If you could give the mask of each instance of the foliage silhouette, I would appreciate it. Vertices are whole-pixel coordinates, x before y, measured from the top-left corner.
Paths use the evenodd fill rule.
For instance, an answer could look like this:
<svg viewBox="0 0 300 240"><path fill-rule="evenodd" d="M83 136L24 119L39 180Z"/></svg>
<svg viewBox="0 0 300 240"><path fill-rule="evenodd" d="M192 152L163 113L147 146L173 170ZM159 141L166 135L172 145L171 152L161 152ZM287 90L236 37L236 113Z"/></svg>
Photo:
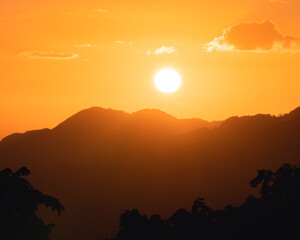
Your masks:
<svg viewBox="0 0 300 240"><path fill-rule="evenodd" d="M199 239L235 239L246 240L254 239L258 240L273 239L283 239L292 240L300 239L300 168L285 164L275 172L268 170L258 170L258 175L250 183L251 187L255 188L260 186L260 197L249 196L243 204L237 207L230 205L226 206L223 210L213 210L205 205L204 198L199 198L195 200L191 212L184 209L179 209L168 219L162 220L159 215L154 215L149 218L145 215L141 215L138 210L127 211L121 215L120 222L120 229L115 240L131 240L144 239L149 240L160 239L169 240L167 239L181 240L186 239L190 240Z"/></svg>
<svg viewBox="0 0 300 240"><path fill-rule="evenodd" d="M39 206L43 205L52 209L52 211L60 215L64 208L57 199L46 195L35 189L32 186L24 177L29 175L30 172L25 166L14 172L8 168L0 171L0 239L5 240L50 240L49 235L54 225L52 224L45 225L41 218L36 215Z"/></svg>

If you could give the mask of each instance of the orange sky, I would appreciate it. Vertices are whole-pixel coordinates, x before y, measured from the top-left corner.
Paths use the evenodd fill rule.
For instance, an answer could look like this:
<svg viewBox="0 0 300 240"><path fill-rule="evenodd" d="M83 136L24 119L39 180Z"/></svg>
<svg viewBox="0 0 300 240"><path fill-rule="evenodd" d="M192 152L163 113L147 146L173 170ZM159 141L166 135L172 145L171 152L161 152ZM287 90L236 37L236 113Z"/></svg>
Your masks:
<svg viewBox="0 0 300 240"><path fill-rule="evenodd" d="M137 0L80 0L1 0L0 5L0 27L1 31L0 44L0 110L1 116L0 139L10 133L54 126L77 111L94 106L99 106L124 110L130 112L146 108L158 108L178 117L197 117L209 120L223 119L233 115L244 115L260 113L277 114L287 112L300 105L300 13L300 0L213 0L209 1L199 0L172 1L168 0L153 0L148 2ZM175 68L182 76L182 86L178 92L166 94L157 91L153 83L154 73L165 67Z"/></svg>

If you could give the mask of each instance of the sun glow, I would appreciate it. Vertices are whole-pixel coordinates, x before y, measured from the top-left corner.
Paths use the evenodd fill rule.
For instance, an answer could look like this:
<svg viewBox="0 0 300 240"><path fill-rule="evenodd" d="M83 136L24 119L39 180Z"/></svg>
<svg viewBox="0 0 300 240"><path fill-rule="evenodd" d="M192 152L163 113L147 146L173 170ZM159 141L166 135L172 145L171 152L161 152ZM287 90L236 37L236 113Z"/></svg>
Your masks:
<svg viewBox="0 0 300 240"><path fill-rule="evenodd" d="M172 69L163 69L156 74L154 82L158 90L165 93L170 93L175 91L178 90L181 84L181 77L179 74L179 73Z"/></svg>

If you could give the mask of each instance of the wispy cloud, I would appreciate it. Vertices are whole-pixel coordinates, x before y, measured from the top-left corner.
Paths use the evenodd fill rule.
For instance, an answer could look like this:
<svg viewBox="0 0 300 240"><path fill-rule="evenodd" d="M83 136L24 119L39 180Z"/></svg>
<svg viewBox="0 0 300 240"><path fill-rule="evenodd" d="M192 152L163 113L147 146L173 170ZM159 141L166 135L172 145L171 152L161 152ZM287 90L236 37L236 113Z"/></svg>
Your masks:
<svg viewBox="0 0 300 240"><path fill-rule="evenodd" d="M99 13L107 13L110 11L106 9L95 9L93 10Z"/></svg>
<svg viewBox="0 0 300 240"><path fill-rule="evenodd" d="M80 57L79 56L79 54L73 53L60 52L48 51L27 51L19 53L21 54L19 55L22 56L33 59L41 59L58 60L69 60Z"/></svg>
<svg viewBox="0 0 300 240"><path fill-rule="evenodd" d="M76 47L92 47L92 44L88 43L84 44L76 44Z"/></svg>
<svg viewBox="0 0 300 240"><path fill-rule="evenodd" d="M147 55L156 54L154 55L166 54L170 54L176 52L176 51L175 47L171 46L161 46L163 47L153 50L153 51L149 49L147 52Z"/></svg>
<svg viewBox="0 0 300 240"><path fill-rule="evenodd" d="M222 36L216 38L205 46L204 49L208 51L242 51L265 52L271 51L286 52L296 52L300 51L300 37L289 36L283 35L279 30L276 24L271 21L264 21L262 22L246 22L240 23L225 29Z"/></svg>

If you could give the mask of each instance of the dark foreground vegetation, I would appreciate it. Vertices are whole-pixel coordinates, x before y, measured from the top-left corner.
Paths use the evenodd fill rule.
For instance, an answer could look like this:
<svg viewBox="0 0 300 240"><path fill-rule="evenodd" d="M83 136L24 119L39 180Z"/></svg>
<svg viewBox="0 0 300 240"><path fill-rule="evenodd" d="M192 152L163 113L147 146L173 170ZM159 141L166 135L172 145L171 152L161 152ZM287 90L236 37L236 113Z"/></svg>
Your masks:
<svg viewBox="0 0 300 240"><path fill-rule="evenodd" d="M183 209L179 209L169 219L163 219L158 215L153 215L149 217L140 214L138 210L126 211L120 216L120 229L115 240L187 240L202 239L206 240L223 239L249 240L276 239L295 240L300 238L300 169L286 163L275 172L268 170L258 170L258 175L250 183L252 188L260 187L260 197L249 196L243 204L237 207L229 205L222 210L214 210L206 205L203 198L196 199L190 211ZM50 240L49 235L54 224L45 224L36 213L40 204L50 208L59 215L64 209L60 202L55 198L43 194L35 189L31 185L24 177L29 175L29 170L24 167L15 172L8 169L0 171L0 240Z"/></svg>
<svg viewBox="0 0 300 240"><path fill-rule="evenodd" d="M183 209L177 210L174 215L167 219L163 219L158 215L153 215L149 218L145 215L141 215L138 210L127 211L122 214L120 218L120 229L115 240L165 240L170 239L174 240L211 239L238 239L242 240L279 239L285 240L296 239L300 239L300 169L286 163L275 172L268 170L259 170L257 177L250 182L252 188L260 187L260 197L249 196L243 204L237 207L229 205L222 210L215 211L206 205L203 198L198 198L194 203L190 211Z"/></svg>
<svg viewBox="0 0 300 240"><path fill-rule="evenodd" d="M49 236L54 225L55 224L45 224L41 218L36 213L40 204L51 208L53 212L56 211L59 215L64 209L60 202L55 198L45 195L32 187L32 186L24 177L29 175L30 173L28 169L24 167L15 172L10 169L5 169L0 172L0 240L50 240Z"/></svg>

